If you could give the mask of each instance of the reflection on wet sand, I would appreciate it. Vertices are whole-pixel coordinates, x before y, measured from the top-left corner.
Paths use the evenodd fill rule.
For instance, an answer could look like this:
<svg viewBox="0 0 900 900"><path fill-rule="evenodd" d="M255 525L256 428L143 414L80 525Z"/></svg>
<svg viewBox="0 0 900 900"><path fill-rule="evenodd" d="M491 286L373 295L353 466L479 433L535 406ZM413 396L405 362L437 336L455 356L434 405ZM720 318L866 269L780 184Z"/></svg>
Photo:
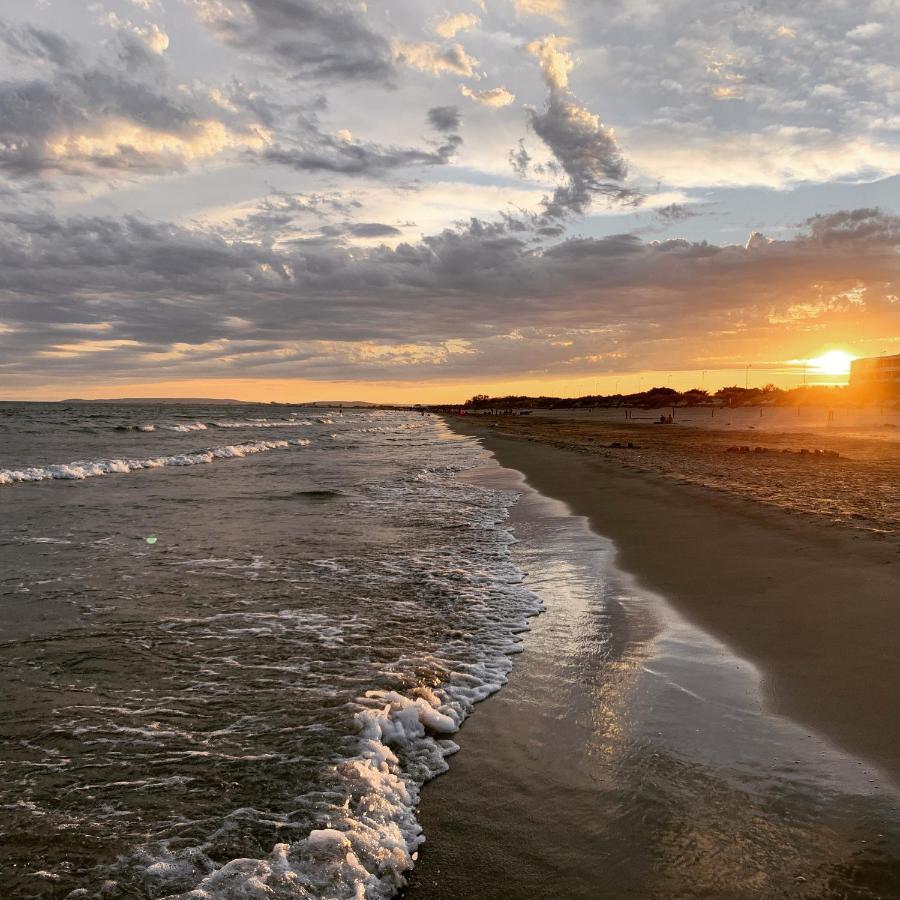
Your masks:
<svg viewBox="0 0 900 900"><path fill-rule="evenodd" d="M506 689L482 706L461 732L459 753L451 773L425 789L420 817L429 838L407 894L409 900L559 897L710 898L870 898L900 895L900 816L897 793L882 774L838 752L809 730L763 712L757 670L684 621L614 566L614 547L563 506L526 488L517 472L491 467L469 476L525 491L512 516L518 542L513 554L547 609L535 622Z"/></svg>

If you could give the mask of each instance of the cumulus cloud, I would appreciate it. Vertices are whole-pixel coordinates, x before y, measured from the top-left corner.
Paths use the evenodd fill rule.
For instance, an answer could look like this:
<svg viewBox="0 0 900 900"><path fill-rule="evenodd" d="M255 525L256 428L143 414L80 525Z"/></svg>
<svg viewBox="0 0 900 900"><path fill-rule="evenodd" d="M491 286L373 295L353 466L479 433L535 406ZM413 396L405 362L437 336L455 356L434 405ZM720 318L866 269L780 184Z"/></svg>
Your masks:
<svg viewBox="0 0 900 900"><path fill-rule="evenodd" d="M298 78L388 81L393 71L393 56L389 42L372 28L362 5L344 0L190 0L200 20L219 40L252 56L263 63L276 65L287 74Z"/></svg>
<svg viewBox="0 0 900 900"><path fill-rule="evenodd" d="M627 175L627 167L612 131L602 124L598 116L586 109L568 89L568 76L574 64L566 49L568 40L551 36L529 44L527 49L538 58L542 73L549 90L549 97L543 111L530 110L530 126L549 148L568 179L568 183L557 188L545 204L546 214L552 218L560 218L570 213L583 214L595 196L602 195L614 201L634 205L641 202L642 194L622 184Z"/></svg>
<svg viewBox="0 0 900 900"><path fill-rule="evenodd" d="M147 23L143 25L138 25L130 21L122 20L115 13L110 12L103 19L104 23L120 31L125 35L141 42L150 52L161 55L168 49L170 41L169 35L154 23Z"/></svg>
<svg viewBox="0 0 900 900"><path fill-rule="evenodd" d="M456 14L448 14L437 21L434 27L434 32L444 39L452 39L459 32L470 30L478 25L480 20L477 15L469 13L458 13Z"/></svg>
<svg viewBox="0 0 900 900"><path fill-rule="evenodd" d="M759 231L752 231L744 245L746 250L751 251L767 247L774 242L774 241Z"/></svg>
<svg viewBox="0 0 900 900"><path fill-rule="evenodd" d="M14 53L42 63L42 76L28 80L0 82L0 168L20 178L57 174L104 179L181 171L193 163L229 153L305 171L376 177L403 167L445 165L453 158L463 140L455 133L461 120L456 107L433 107L428 122L445 135L424 147L387 146L356 139L345 128L332 133L322 130L315 110L275 107L267 98L237 82L222 90L205 91L167 85L165 70L121 72L108 64L86 64L74 46L43 30L8 28L1 37ZM117 19L113 23L130 41L138 41L132 26ZM142 33L152 42L155 33L148 29Z"/></svg>
<svg viewBox="0 0 900 900"><path fill-rule="evenodd" d="M374 222L339 224L327 242L287 241L281 248L227 238L215 231L128 218L82 217L62 220L48 213L0 216L0 344L8 375L93 373L100 376L193 377L199 373L374 378L398 377L398 358L449 376L555 364L596 366L603 353L637 354L647 365L661 360L652 335L661 329L685 353L708 346L708 335L737 321L765 323L803 313L809 318L839 315L853 289L853 316L897 316L897 285L900 280L900 219L872 208L814 216L795 239L776 241L755 237L745 246L678 240L649 243L629 234L565 240L539 250L511 223L478 221L393 247L345 247L339 237L397 237L392 226ZM62 345L68 348L63 356L42 355Z"/></svg>
<svg viewBox="0 0 900 900"><path fill-rule="evenodd" d="M398 61L415 69L437 76L448 74L453 74L464 77L473 77L477 75L478 60L468 54L460 43L444 45L433 42L397 42L394 49Z"/></svg>
<svg viewBox="0 0 900 900"><path fill-rule="evenodd" d="M797 322L819 333L853 299L852 314L894 329L899 313L897 220L870 208L815 217L792 239L789 195L768 191L760 233L738 239L724 229L746 219L745 192L715 193L718 186L788 187L806 181L829 208L875 191L860 183L898 172L900 152L894 137L900 82L887 38L895 19L884 0L831 3L827 17L812 3L737 6L729 0L569 3L552 0L510 0L503 23L497 5L374 4L348 0L183 0L201 24L186 25L174 8L154 26L158 0L116 4L115 33L101 31L97 12L78 21L82 45L31 24L0 28L8 62L0 78L0 366L6 377L134 375L263 374L386 378L393 372L464 374L601 366L639 354L641 367L661 362L661 346L719 345L750 323ZM481 115L459 173L450 168L461 148L459 101L504 108L535 88L523 67L522 46L542 73L546 99L525 110L531 134L508 155L521 184L497 173L511 139L512 115ZM649 211L624 219L637 233L567 240L598 198L628 205L641 199L634 187L662 182ZM114 197L117 209L171 209L187 227L131 217L57 216L52 204L92 213L108 206L97 191L126 179L133 183ZM706 221L708 242L642 240L695 214L701 195L724 213ZM564 36L533 37L570 17L584 66L574 92L575 49ZM77 12L61 5L54 26L65 29ZM602 224L607 231L624 211L616 206ZM830 195L823 182L846 181Z"/></svg>
<svg viewBox="0 0 900 900"><path fill-rule="evenodd" d="M566 4L566 0L514 0L514 7L517 13L521 15L541 16L553 19L557 21L563 21L565 17Z"/></svg>
<svg viewBox="0 0 900 900"><path fill-rule="evenodd" d="M501 108L512 104L515 100L515 95L502 86L483 90L475 90L471 89L466 85L460 85L460 92L466 97L483 105L496 108Z"/></svg>
<svg viewBox="0 0 900 900"><path fill-rule="evenodd" d="M203 98L186 91L175 94L157 80L145 81L103 65L85 64L74 46L47 32L31 28L6 28L1 37L13 51L44 62L41 77L0 81L0 167L15 176L36 176L53 173L110 178L117 173L165 172L182 169L194 160L207 159L227 150L261 149L269 141L266 129L251 119L237 115L224 116Z"/></svg>
<svg viewBox="0 0 900 900"><path fill-rule="evenodd" d="M627 141L631 168L674 185L767 184L784 188L805 180L820 182L849 177L869 179L896 173L896 141L891 131L900 84L887 35L897 30L897 5L877 0L830 3L826 17L815 3L736 5L726 0L697 3L690 0L668 0L664 3L571 4L578 23L577 39L594 72L585 85L607 91L612 85L607 116L614 116L621 141ZM820 144L846 145L855 165L851 173L838 150L826 166L817 147L809 152L817 158L815 166L805 164L810 132L821 130ZM670 149L675 157L697 154L690 171L687 165L669 166L665 159ZM825 97L813 93L818 85L839 85L844 94ZM871 165L855 166L871 150Z"/></svg>
<svg viewBox="0 0 900 900"><path fill-rule="evenodd" d="M885 27L882 23L876 22L866 22L855 27L847 33L847 37L852 40L867 41L880 35L885 31Z"/></svg>
<svg viewBox="0 0 900 900"><path fill-rule="evenodd" d="M572 43L570 38L552 35L530 42L526 49L537 58L544 78L551 90L561 90L568 87L568 76L574 67L574 61L566 49Z"/></svg>

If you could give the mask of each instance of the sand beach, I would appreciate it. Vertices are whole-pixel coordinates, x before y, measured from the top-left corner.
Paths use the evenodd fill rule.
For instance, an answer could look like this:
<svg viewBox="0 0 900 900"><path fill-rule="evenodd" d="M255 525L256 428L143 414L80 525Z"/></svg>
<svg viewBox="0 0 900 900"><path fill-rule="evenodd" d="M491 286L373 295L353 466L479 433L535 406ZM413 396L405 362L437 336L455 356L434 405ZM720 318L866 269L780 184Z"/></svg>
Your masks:
<svg viewBox="0 0 900 900"><path fill-rule="evenodd" d="M451 772L424 789L420 818L429 837L407 895L412 898L564 896L569 897L888 897L900 892L900 732L900 660L896 651L899 573L895 507L873 505L870 487L897 465L895 444L872 451L861 438L814 435L814 445L840 455L801 461L799 454L729 455L735 434L521 417L452 417L447 422L455 431L478 436L494 461L475 478L516 480L524 495L512 513L520 564L545 603L504 691L484 703L462 730ZM843 514L816 510L810 487L825 473L809 474L813 464L835 467ZM772 503L773 478L762 479L757 468L768 464L794 486ZM772 448L809 446L810 435L766 434ZM608 444L640 444L638 453Z"/></svg>

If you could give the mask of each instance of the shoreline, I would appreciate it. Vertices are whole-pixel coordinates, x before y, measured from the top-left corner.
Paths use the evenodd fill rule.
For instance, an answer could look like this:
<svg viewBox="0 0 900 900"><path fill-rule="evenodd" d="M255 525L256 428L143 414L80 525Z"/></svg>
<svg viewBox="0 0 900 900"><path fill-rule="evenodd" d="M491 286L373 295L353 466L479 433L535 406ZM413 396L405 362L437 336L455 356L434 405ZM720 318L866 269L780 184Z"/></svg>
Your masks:
<svg viewBox="0 0 900 900"><path fill-rule="evenodd" d="M617 564L645 587L663 596L689 621L721 641L760 669L765 709L812 727L847 752L881 767L890 778L900 783L900 657L896 650L897 625L900 620L900 565L894 545L848 529L816 527L815 522L757 502L625 467L618 463L533 438L510 436L468 420L445 417L450 429L479 438L502 466L522 472L529 485L546 496L565 502L573 514L585 516L596 532L615 542Z"/></svg>
<svg viewBox="0 0 900 900"><path fill-rule="evenodd" d="M480 704L455 738L461 749L447 773L424 787L417 816L427 839L401 896L408 900L524 900L543 895L585 900L607 897L661 900L672 897L789 898L793 900L900 895L900 795L885 773L844 753L821 735L764 709L759 668L683 617L674 606L621 568L615 544L568 504L537 489L525 473L508 465L491 446L492 459L458 477L495 489L517 490L522 497L511 510L512 558L546 608L532 623L505 688Z"/></svg>

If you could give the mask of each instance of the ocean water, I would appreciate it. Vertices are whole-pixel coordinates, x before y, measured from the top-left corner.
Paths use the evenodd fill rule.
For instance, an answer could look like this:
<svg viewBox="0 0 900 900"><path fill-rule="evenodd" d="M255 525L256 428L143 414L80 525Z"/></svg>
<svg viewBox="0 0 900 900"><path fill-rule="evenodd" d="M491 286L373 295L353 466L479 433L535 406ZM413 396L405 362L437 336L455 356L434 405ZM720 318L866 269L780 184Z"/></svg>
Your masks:
<svg viewBox="0 0 900 900"><path fill-rule="evenodd" d="M455 476L485 459L476 442L452 434L436 419L406 412L317 410L275 406L91 405L5 404L0 416L0 898L385 898L395 895L424 838L415 813L422 784L446 769L456 731L475 703L503 685L528 620L541 606L509 554L512 537L506 522L516 492L480 486Z"/></svg>

